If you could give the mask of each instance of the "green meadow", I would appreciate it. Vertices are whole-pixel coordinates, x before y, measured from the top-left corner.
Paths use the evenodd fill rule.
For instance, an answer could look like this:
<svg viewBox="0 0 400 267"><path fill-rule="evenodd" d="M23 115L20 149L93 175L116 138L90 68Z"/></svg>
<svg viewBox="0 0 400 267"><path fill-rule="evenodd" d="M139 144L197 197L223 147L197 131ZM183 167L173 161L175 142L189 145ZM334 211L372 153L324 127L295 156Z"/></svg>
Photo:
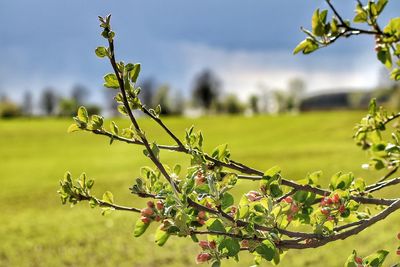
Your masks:
<svg viewBox="0 0 400 267"><path fill-rule="evenodd" d="M116 203L129 206L144 207L144 201L130 194L129 188L139 173L141 166L152 164L143 155L141 147L115 142L110 146L108 138L82 132L67 134L66 130L73 121L64 119L20 119L18 120L0 120L0 266L183 266L195 266L195 256L201 250L190 238L184 239L173 237L161 248L156 246L152 235L154 227L138 238L133 237L133 226L139 215L120 211L102 217L100 209L91 209L86 202L72 208L62 205L57 194L58 184L65 171L70 170L74 177L85 171L90 178L95 179L94 193L100 197L106 189L113 192ZM357 176L366 178L369 182L383 173L362 170L360 166L367 161L368 156L356 146L351 138L354 126L364 114L360 112L327 112L296 115L244 117L207 117L195 119L181 118L166 118L165 123L182 138L185 130L193 124L204 133L206 150L210 151L219 144L228 143L233 159L263 170L278 164L282 168L284 177L291 179L302 179L308 172L322 170L326 184L331 175L339 171L353 171ZM280 266L342 266L354 248L363 256L381 248L391 251L387 265L394 264L398 258L395 252L398 245L396 235L400 228L400 214L397 213L369 228L357 236L316 249L287 252ZM139 121L151 138L159 143L172 144L171 140L149 120L141 119ZM184 165L190 158L163 151L160 156L164 162L171 164L179 162ZM240 265L232 261L224 262L223 266L249 266L253 264L251 256L242 252ZM258 187L257 182L241 181L236 194ZM381 192L389 197L399 191L394 187ZM123 119L118 119L117 123L128 125ZM263 266L271 266L266 261Z"/></svg>

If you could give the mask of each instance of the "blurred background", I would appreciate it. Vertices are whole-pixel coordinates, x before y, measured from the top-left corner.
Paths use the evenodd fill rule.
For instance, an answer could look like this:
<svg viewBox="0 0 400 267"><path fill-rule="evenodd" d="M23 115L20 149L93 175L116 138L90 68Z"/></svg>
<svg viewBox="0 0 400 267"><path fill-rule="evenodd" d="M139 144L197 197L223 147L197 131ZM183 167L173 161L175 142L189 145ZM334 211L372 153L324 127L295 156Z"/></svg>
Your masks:
<svg viewBox="0 0 400 267"><path fill-rule="evenodd" d="M84 170L97 181L95 191L99 194L109 189L122 204L140 206L143 202L132 197L128 190L143 165L151 163L141 156L141 149L119 144L108 145L108 140L87 134L66 135L66 130L78 106L85 105L91 114L101 114L122 124L130 125L118 116L113 98L115 91L103 89L103 75L111 71L109 64L95 56L94 49L105 44L100 35L97 16L112 13L112 24L116 34L116 54L121 61L143 64L139 82L142 102L151 108L160 103L166 123L181 137L185 129L194 124L205 133L207 150L221 143L229 143L234 158L263 170L279 164L289 179L301 179L309 172L322 169L328 178L339 170L354 171L356 175L371 179L380 175L361 170L360 165L368 158L351 141L353 126L364 114L369 101L373 96L393 111L400 108L400 84L389 80L389 75L376 58L373 38L361 36L340 41L309 56L292 55L293 48L305 37L299 26L310 27L313 9L326 7L323 0L305 1L275 0L243 2L226 0L193 2L181 0L161 1L39 1L17 0L0 2L0 195L1 221L0 266L192 266L198 248L188 240L171 240L164 249L156 247L150 234L135 240L131 235L136 215L117 213L104 217L84 205L71 209L62 206L56 193L58 181L67 169L77 176ZM315 266L323 259L326 266L341 266L354 247L365 254L383 246L393 251L397 217L346 241L313 251L289 252L282 266ZM382 25L400 12L400 2L392 0L381 17ZM336 5L346 18L352 18L354 1L336 0ZM142 123L158 142L170 143L151 122L142 118ZM187 158L164 152L165 162L187 162ZM395 229L386 232L371 239L371 233L380 229ZM250 189L252 184L247 183L240 186L237 195ZM252 258L244 255L242 265L251 265Z"/></svg>

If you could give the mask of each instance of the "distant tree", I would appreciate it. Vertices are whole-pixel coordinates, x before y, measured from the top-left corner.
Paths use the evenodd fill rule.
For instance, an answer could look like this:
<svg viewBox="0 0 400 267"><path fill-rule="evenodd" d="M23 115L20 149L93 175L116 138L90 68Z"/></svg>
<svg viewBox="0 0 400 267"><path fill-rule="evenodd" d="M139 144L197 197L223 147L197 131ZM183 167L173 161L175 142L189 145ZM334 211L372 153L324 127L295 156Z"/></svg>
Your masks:
<svg viewBox="0 0 400 267"><path fill-rule="evenodd" d="M11 118L21 116L22 112L20 107L15 103L8 99L7 96L3 95L0 98L0 118Z"/></svg>
<svg viewBox="0 0 400 267"><path fill-rule="evenodd" d="M153 106L159 105L158 104L162 107L161 112L162 115L170 115L172 112L169 96L170 87L169 86L165 84L165 85L160 86L157 90L153 98L153 102L152 100Z"/></svg>
<svg viewBox="0 0 400 267"><path fill-rule="evenodd" d="M88 96L89 98L90 92L87 88L82 85L75 85L72 90L71 94L71 98L75 101L78 106L84 105L87 101Z"/></svg>
<svg viewBox="0 0 400 267"><path fill-rule="evenodd" d="M183 96L181 91L180 90L176 90L171 100L172 104L171 106L172 110L172 113L175 115L182 115L184 111L185 105L184 97Z"/></svg>
<svg viewBox="0 0 400 267"><path fill-rule="evenodd" d="M220 92L221 82L213 72L209 70L205 70L197 76L194 83L193 91L193 99L195 104L199 105L205 109L209 110L213 102L217 99Z"/></svg>
<svg viewBox="0 0 400 267"><path fill-rule="evenodd" d="M61 116L72 116L76 115L76 111L78 107L78 105L75 99L66 98L62 98L59 102L59 110L58 115Z"/></svg>
<svg viewBox="0 0 400 267"><path fill-rule="evenodd" d="M251 95L249 99L249 105L253 113L254 114L258 114L259 112L259 96L255 95Z"/></svg>
<svg viewBox="0 0 400 267"><path fill-rule="evenodd" d="M289 111L298 110L300 103L305 91L306 91L306 87L305 83L302 79L298 78L293 78L295 79L290 80L288 86L288 90L289 92L287 98L287 108Z"/></svg>
<svg viewBox="0 0 400 267"><path fill-rule="evenodd" d="M86 110L87 108L88 115L92 115L99 114L101 113L102 109L99 105L93 104L88 104L90 105L86 105ZM75 109L75 113L76 115L76 111Z"/></svg>
<svg viewBox="0 0 400 267"><path fill-rule="evenodd" d="M152 107L152 103L154 95L156 90L155 85L156 87L155 82L153 78L147 78L140 84L141 92L139 97L142 103L148 107Z"/></svg>
<svg viewBox="0 0 400 267"><path fill-rule="evenodd" d="M115 95L116 97L116 92L113 90L104 90L104 95L106 110L107 114L112 115L110 116L116 117L120 115L121 114L117 111L118 105L118 104L114 99Z"/></svg>
<svg viewBox="0 0 400 267"><path fill-rule="evenodd" d="M55 110L57 106L57 97L54 91L55 91L54 88L50 88L50 87L43 90L40 100L40 106L45 115L50 115L54 114Z"/></svg>
<svg viewBox="0 0 400 267"><path fill-rule="evenodd" d="M31 92L29 91L27 91L24 93L22 107L22 111L25 117L26 116L31 116L33 112L33 97Z"/></svg>
<svg viewBox="0 0 400 267"><path fill-rule="evenodd" d="M232 94L231 94L227 96L224 101L224 108L226 113L231 114L238 114L243 112L244 110L244 106L241 104L236 95Z"/></svg>

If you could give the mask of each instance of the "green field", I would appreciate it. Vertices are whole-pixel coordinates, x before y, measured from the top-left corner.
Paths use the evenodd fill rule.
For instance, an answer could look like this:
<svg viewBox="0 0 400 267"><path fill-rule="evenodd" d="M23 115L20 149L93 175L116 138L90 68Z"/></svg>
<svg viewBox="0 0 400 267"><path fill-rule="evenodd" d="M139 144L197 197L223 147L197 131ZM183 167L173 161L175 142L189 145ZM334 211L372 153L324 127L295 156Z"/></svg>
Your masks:
<svg viewBox="0 0 400 267"><path fill-rule="evenodd" d="M51 119L19 120L0 121L0 266L195 266L195 256L201 249L189 239L171 238L163 248L155 246L151 230L139 238L134 238L132 234L137 214L115 212L105 217L100 215L100 210L91 208L85 203L73 208L62 206L57 193L58 183L67 169L75 176L84 171L95 180L94 193L100 196L106 190L113 191L116 203L141 207L144 202L130 194L128 189L138 174L140 167L151 163L143 155L139 147L114 142L110 147L108 138L85 133L66 134L66 129L72 121ZM337 170L352 171L357 175L368 179L382 174L365 172L359 166L367 160L367 155L355 146L351 138L354 124L364 115L359 112L334 112L330 113L312 113L295 116L227 117L214 117L195 119L169 118L164 122L182 136L185 129L193 124L205 134L205 144L207 152L220 143L229 143L233 158L260 169L265 170L274 165L282 167L284 177L295 179L303 178L309 172L322 169L326 182ZM289 251L280 266L341 266L353 249L357 249L363 256L381 248L391 251L387 265L399 259L394 253L398 245L396 234L400 229L400 214L398 213L375 225L355 237L320 248L300 251ZM172 143L150 121L142 119L140 123L150 132L152 137L161 143ZM162 152L161 156L164 161L171 164L178 161L185 163L189 159L170 152ZM250 266L253 258L243 253L240 265L233 261L225 262L224 266ZM253 182L243 182L239 183L240 191L249 190ZM394 194L396 189L392 188L386 195Z"/></svg>

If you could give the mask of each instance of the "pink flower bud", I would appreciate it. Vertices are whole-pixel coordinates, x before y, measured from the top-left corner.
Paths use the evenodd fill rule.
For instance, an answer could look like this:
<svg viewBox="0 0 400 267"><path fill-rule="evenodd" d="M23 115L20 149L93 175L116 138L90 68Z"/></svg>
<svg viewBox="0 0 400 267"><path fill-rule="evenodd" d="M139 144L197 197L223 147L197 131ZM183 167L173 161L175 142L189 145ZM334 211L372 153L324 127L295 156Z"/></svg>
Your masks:
<svg viewBox="0 0 400 267"><path fill-rule="evenodd" d="M147 207L149 208L145 208L141 210L141 215L146 216L146 217L150 216L154 214L154 212L151 208Z"/></svg>
<svg viewBox="0 0 400 267"><path fill-rule="evenodd" d="M154 202L152 201L148 201L147 204L148 207L150 208L154 208Z"/></svg>
<svg viewBox="0 0 400 267"><path fill-rule="evenodd" d="M197 263L202 263L206 262L211 259L211 255L208 253L201 253L197 255L196 260Z"/></svg>
<svg viewBox="0 0 400 267"><path fill-rule="evenodd" d="M198 212L198 217L202 219L205 218L206 214L206 212L202 210Z"/></svg>
<svg viewBox="0 0 400 267"><path fill-rule="evenodd" d="M199 246L203 249L208 249L209 247L209 242L204 240L198 242Z"/></svg>
<svg viewBox="0 0 400 267"><path fill-rule="evenodd" d="M151 221L151 219L147 217L143 216L142 215L141 220L142 222L146 224L149 224Z"/></svg>
<svg viewBox="0 0 400 267"><path fill-rule="evenodd" d="M292 197L290 196L289 196L285 198L281 201L288 203L292 203L293 201Z"/></svg>
<svg viewBox="0 0 400 267"><path fill-rule="evenodd" d="M156 206L158 210L163 210L164 206L163 202L159 201L157 201Z"/></svg>
<svg viewBox="0 0 400 267"><path fill-rule="evenodd" d="M299 207L297 205L293 204L291 207L291 211L294 213L297 213L299 211Z"/></svg>
<svg viewBox="0 0 400 267"><path fill-rule="evenodd" d="M338 203L340 200L340 198L338 194L334 194L333 198L332 196L332 200L334 203Z"/></svg>
<svg viewBox="0 0 400 267"><path fill-rule="evenodd" d="M215 241L211 241L209 242L209 246L211 249L215 249L216 247L216 242Z"/></svg>

